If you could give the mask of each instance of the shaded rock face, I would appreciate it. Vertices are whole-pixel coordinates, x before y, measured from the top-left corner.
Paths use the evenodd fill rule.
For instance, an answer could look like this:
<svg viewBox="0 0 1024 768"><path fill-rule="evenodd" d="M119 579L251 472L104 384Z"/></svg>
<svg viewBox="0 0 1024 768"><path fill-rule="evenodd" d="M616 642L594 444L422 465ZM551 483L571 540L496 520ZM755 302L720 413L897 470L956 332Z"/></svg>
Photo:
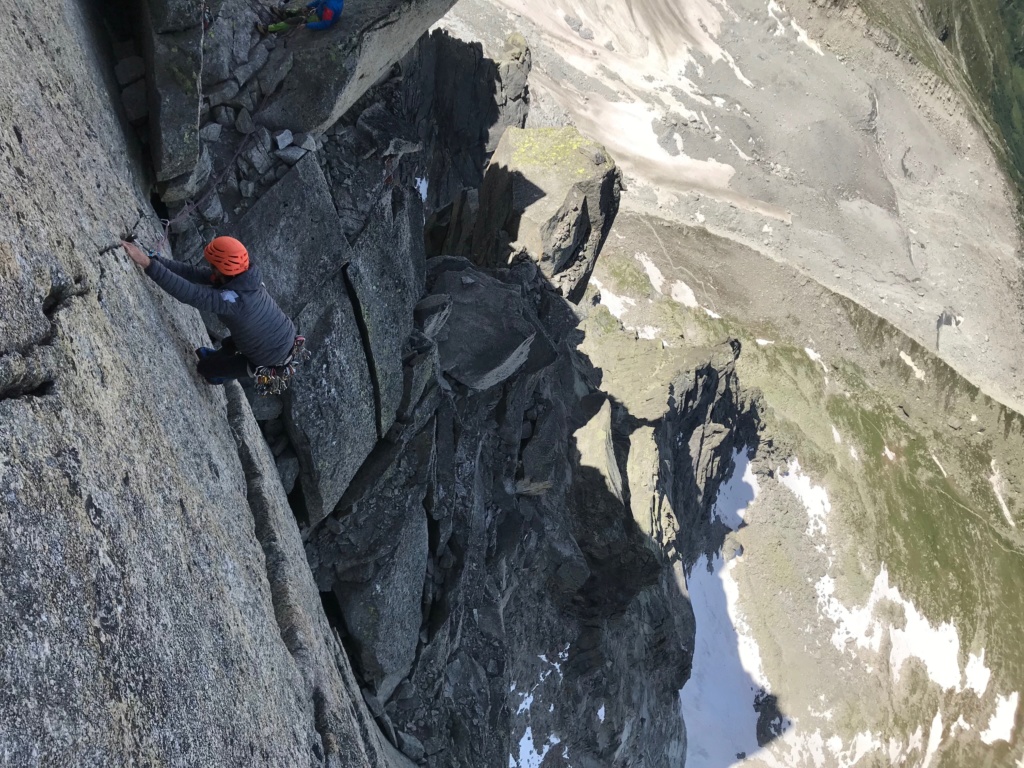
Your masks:
<svg viewBox="0 0 1024 768"><path fill-rule="evenodd" d="M526 80L530 67L530 52L523 41L509 46L507 57L496 62L483 57L479 44L468 44L437 29L428 36L424 36L394 70L395 77L371 91L329 131L325 145L326 170L346 235L355 236L368 214L366 189L379 189L387 175L419 189L427 216L448 216L447 206L467 195L474 195L483 178L487 157L507 126L523 127L528 99Z"/></svg>
<svg viewBox="0 0 1024 768"><path fill-rule="evenodd" d="M527 254L537 262L543 274L574 302L580 299L600 249L618 209L621 175L607 152L597 144L584 138L572 127L557 129L508 130L504 134L491 160L480 193L480 206L469 251L477 262L490 267L505 264L517 256Z"/></svg>

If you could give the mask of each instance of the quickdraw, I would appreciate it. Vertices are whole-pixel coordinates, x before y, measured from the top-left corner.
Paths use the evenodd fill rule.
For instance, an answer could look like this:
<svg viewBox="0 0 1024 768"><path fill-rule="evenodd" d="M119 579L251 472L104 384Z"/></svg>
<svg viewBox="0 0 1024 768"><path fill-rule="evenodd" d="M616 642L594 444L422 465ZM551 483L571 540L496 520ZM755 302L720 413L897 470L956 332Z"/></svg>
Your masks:
<svg viewBox="0 0 1024 768"><path fill-rule="evenodd" d="M296 335L294 345L287 359L280 366L260 366L255 369L252 374L255 380L255 393L260 396L280 395L287 389L299 366L309 360L311 356L310 351L305 348L305 337Z"/></svg>

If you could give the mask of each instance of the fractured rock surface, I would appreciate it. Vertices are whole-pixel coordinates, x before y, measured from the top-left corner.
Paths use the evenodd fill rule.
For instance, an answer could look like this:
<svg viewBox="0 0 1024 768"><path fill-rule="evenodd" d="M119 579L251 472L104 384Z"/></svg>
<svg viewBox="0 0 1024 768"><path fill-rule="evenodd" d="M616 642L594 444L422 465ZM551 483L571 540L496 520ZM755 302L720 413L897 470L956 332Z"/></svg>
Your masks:
<svg viewBox="0 0 1024 768"><path fill-rule="evenodd" d="M257 120L268 127L320 133L332 125L397 61L404 56L420 36L454 4L454 0L373 0L347 7L343 16L331 29L322 32L302 29L281 42L281 49L292 61L293 75L283 82L282 88L257 115ZM272 94L276 88L263 87L264 93ZM326 69L331 77L324 77Z"/></svg>
<svg viewBox="0 0 1024 768"><path fill-rule="evenodd" d="M470 251L478 262L490 266L504 265L515 256L524 253L537 261L542 273L575 302L581 297L601 245L606 237L618 208L621 178L613 160L601 146L581 136L573 127L521 130L511 128L504 133L490 162L480 193L480 205Z"/></svg>

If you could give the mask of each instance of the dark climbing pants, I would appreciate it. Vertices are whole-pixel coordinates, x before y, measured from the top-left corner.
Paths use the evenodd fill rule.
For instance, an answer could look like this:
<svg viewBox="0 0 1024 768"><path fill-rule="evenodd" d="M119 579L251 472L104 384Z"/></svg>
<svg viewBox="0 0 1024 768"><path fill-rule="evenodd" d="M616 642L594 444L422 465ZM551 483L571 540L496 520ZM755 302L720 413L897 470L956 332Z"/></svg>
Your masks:
<svg viewBox="0 0 1024 768"><path fill-rule="evenodd" d="M213 383L224 383L224 380L246 378L248 374L249 360L243 355L237 352L235 345L231 337L227 337L222 342L221 348L201 358L196 366L198 372Z"/></svg>

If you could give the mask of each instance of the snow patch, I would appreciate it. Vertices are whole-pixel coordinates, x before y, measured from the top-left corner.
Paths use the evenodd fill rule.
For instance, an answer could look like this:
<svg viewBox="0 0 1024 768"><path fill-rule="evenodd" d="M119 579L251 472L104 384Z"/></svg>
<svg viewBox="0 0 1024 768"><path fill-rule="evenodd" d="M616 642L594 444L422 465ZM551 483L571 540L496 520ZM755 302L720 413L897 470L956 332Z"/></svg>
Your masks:
<svg viewBox="0 0 1024 768"><path fill-rule="evenodd" d="M530 711L534 700L534 695L531 693L525 695L517 710L517 716Z"/></svg>
<svg viewBox="0 0 1024 768"><path fill-rule="evenodd" d="M991 671L984 663L985 650L983 648L980 655L969 654L968 662L965 667L964 674L966 681L966 688L975 691L979 697L982 696L987 688L991 678Z"/></svg>
<svg viewBox="0 0 1024 768"><path fill-rule="evenodd" d="M731 573L739 559L727 563L717 554L709 564L705 555L699 558L686 580L697 626L690 679L680 692L680 704L688 735L686 764L732 766L738 753L752 754L758 750L756 733L758 714L753 708L755 697L765 683L758 646L738 608L739 587Z"/></svg>
<svg viewBox="0 0 1024 768"><path fill-rule="evenodd" d="M692 289L685 283L681 281L677 281L671 286L670 293L670 297L677 302L691 309L696 309L699 305Z"/></svg>
<svg viewBox="0 0 1024 768"><path fill-rule="evenodd" d="M791 19L790 24L791 28L797 33L799 42L805 45L820 56L825 56L819 44L810 38L807 32L796 23L796 21Z"/></svg>
<svg viewBox="0 0 1024 768"><path fill-rule="evenodd" d="M428 194L428 188L429 182L427 178L421 178L417 177L415 180L415 186L420 195L423 202L426 202Z"/></svg>
<svg viewBox="0 0 1024 768"><path fill-rule="evenodd" d="M768 688L757 643L739 607L739 585L730 572L741 559L735 558L726 564L719 554L709 562L706 556L701 557L685 579L697 625L691 677L679 694L681 711L688 728L687 765L733 765L738 753L752 754L758 750L756 731L758 716L753 707L756 695ZM742 524L747 510L761 492L749 461L743 452L736 452L733 476L719 489L713 515L735 529Z"/></svg>
<svg viewBox="0 0 1024 768"><path fill-rule="evenodd" d="M970 731L971 727L969 723L968 724L961 713L958 718L952 725L950 729L950 736L954 737L958 731Z"/></svg>
<svg viewBox="0 0 1024 768"><path fill-rule="evenodd" d="M532 728L528 726L519 744L519 756L517 761L510 755L510 768L539 768L550 749L560 743L560 739L552 734L546 743L542 745L540 751L536 748L532 732Z"/></svg>
<svg viewBox="0 0 1024 768"><path fill-rule="evenodd" d="M774 0L769 0L768 5L768 13L771 19L777 24L774 32L774 36L784 36L786 32L785 26L780 18L775 13L783 14L784 12L777 2Z"/></svg>
<svg viewBox="0 0 1024 768"><path fill-rule="evenodd" d="M712 520L717 519L733 530L737 530L743 525L747 509L760 493L760 487L750 462L745 452L741 450L734 453L734 469L730 480L720 487L712 512Z"/></svg>
<svg viewBox="0 0 1024 768"><path fill-rule="evenodd" d="M925 372L919 368L917 366L912 358L906 352L900 351L899 356L913 371L916 378L923 381L926 377Z"/></svg>
<svg viewBox="0 0 1024 768"><path fill-rule="evenodd" d="M835 580L827 573L815 584L820 615L836 624L831 639L835 648L843 653L850 652L856 656L855 649L869 649L877 653L880 649L884 637L888 635L891 645L889 661L894 681L899 681L903 665L912 658L919 660L924 666L930 679L944 689L960 691L962 674L959 665L959 637L955 626L949 622L942 622L934 627L917 609L912 602L903 598L897 587L890 585L887 568L883 565L874 582L872 590L864 606L848 608L835 597ZM902 630L875 614L876 610L883 602L893 604L902 611L904 618Z"/></svg>
<svg viewBox="0 0 1024 768"><path fill-rule="evenodd" d="M602 704L597 713L597 718L598 716L599 721L603 723L605 719L605 706Z"/></svg>
<svg viewBox="0 0 1024 768"><path fill-rule="evenodd" d="M1001 492L1002 482L1001 476L996 466L994 458L991 463L992 474L989 479L1002 512L1009 525L1016 529L1016 525L1010 513L1009 509Z"/></svg>
<svg viewBox="0 0 1024 768"><path fill-rule="evenodd" d="M842 445L842 438L836 427L833 424L831 428L832 429L832 433L834 441L837 445Z"/></svg>
<svg viewBox="0 0 1024 768"><path fill-rule="evenodd" d="M644 326L636 330L637 338L644 340L653 340L657 338L661 330L660 328L652 326Z"/></svg>
<svg viewBox="0 0 1024 768"><path fill-rule="evenodd" d="M826 490L821 486L813 485L809 476L802 472L798 459L793 458L790 462L787 472L779 476L780 482L796 496L802 503L808 515L808 524L804 534L811 536L827 534L827 518L831 510L831 506Z"/></svg>
<svg viewBox="0 0 1024 768"><path fill-rule="evenodd" d="M854 768L865 756L883 749L883 743L880 736L868 731L857 733L845 746L842 737L834 735L826 739L818 728L813 732L803 734L795 730L785 733L780 740L773 742L771 748L772 755L764 762L773 768L789 768L793 766L807 766L812 765L819 768ZM890 739L889 752L893 751L893 743ZM899 747L896 743L895 747L898 753ZM724 765L737 765L731 762Z"/></svg>
<svg viewBox="0 0 1024 768"><path fill-rule="evenodd" d="M664 293L662 289L665 282L665 278L659 268L657 267L646 253L636 253L635 257L642 265L653 287L660 294Z"/></svg>
<svg viewBox="0 0 1024 768"><path fill-rule="evenodd" d="M998 741L1010 741L1014 726L1019 699L1019 692L1014 692L1006 696L996 695L996 709L989 722L987 729L979 734L983 742L990 745Z"/></svg>
<svg viewBox="0 0 1024 768"><path fill-rule="evenodd" d="M759 338L755 340L758 345L763 347L769 345L773 345L775 341Z"/></svg>
<svg viewBox="0 0 1024 768"><path fill-rule="evenodd" d="M883 449L883 456L889 460L894 462L896 459L896 454L890 450L890 449L886 444Z"/></svg>
<svg viewBox="0 0 1024 768"><path fill-rule="evenodd" d="M717 320L722 318L722 316L714 311L705 307L706 308L702 308L707 315L713 319Z"/></svg>
<svg viewBox="0 0 1024 768"><path fill-rule="evenodd" d="M934 462L940 470L944 478L948 477L948 475L942 464L941 464L939 460L934 454L930 454Z"/></svg>
<svg viewBox="0 0 1024 768"><path fill-rule="evenodd" d="M591 282L599 292L600 299L600 303L606 307L617 319L622 320L629 307L636 306L636 300L628 297L619 297L608 290L597 280L592 278Z"/></svg>
<svg viewBox="0 0 1024 768"><path fill-rule="evenodd" d="M826 379L827 381L828 368L822 358L822 356L813 349L809 347L805 347L804 351L811 360L819 364L822 368L826 375Z"/></svg>
<svg viewBox="0 0 1024 768"><path fill-rule="evenodd" d="M929 736L925 753L923 760L921 764L921 768L929 768L936 755L942 739L943 727L941 712L936 712L929 731Z"/></svg>
<svg viewBox="0 0 1024 768"><path fill-rule="evenodd" d="M730 138L730 143L739 155L741 159L747 162L752 162L753 158L744 153L734 141Z"/></svg>

